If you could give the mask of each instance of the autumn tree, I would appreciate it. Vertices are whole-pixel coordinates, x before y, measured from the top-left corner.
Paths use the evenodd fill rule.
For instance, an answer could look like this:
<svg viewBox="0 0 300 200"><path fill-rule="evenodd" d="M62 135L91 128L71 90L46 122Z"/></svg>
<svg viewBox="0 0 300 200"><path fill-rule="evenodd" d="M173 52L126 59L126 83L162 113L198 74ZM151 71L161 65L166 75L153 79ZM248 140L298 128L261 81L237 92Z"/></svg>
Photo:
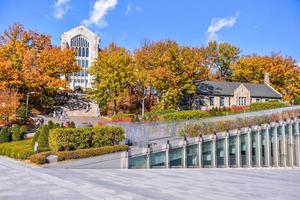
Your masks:
<svg viewBox="0 0 300 200"><path fill-rule="evenodd" d="M285 57L278 54L274 54L270 56L264 56L254 55L241 57L232 67L233 71L233 79L237 81L245 82L258 83L263 83L264 75L267 71L269 73L271 85L283 95L283 97L286 101L293 102L296 96L300 95L300 72L298 68L295 60L290 57Z"/></svg>
<svg viewBox="0 0 300 200"><path fill-rule="evenodd" d="M5 121L5 123L8 123L9 119L16 114L16 111L19 106L20 103L19 102L20 97L18 93L17 92L13 90L9 90L8 88L3 88L1 89L0 90L0 115L1 119Z"/></svg>
<svg viewBox="0 0 300 200"><path fill-rule="evenodd" d="M150 100L153 96L151 92L152 90L156 91L157 100L155 108L159 110L166 109L178 109L178 103L184 92L192 95L196 89L194 83L195 80L200 79L206 79L208 70L202 65L202 54L200 50L201 49L178 45L176 42L169 40L154 42L145 42L142 47L135 52L135 65L143 75L143 87L149 88L149 92L148 95Z"/></svg>
<svg viewBox="0 0 300 200"><path fill-rule="evenodd" d="M119 47L115 44L111 43L108 47L100 51L98 55L98 59L94 62L89 71L94 77L93 92L101 108L104 109L111 103L113 104L113 114L116 114L118 111L118 107L122 99L127 96L130 88L134 83L134 70L131 64L132 60L132 57L128 51L124 48Z"/></svg>
<svg viewBox="0 0 300 200"><path fill-rule="evenodd" d="M61 77L63 76L67 77L70 73L80 71L80 67L75 64L75 54L74 50L68 49L63 50L57 47L53 47L51 44L51 39L49 35L42 34L29 30L25 30L23 26L19 24L15 24L7 29L0 37L0 87L6 87L9 89L14 89L25 98L27 92L32 91L40 93L40 97L54 96L58 89L67 87L67 80L62 80Z"/></svg>
<svg viewBox="0 0 300 200"><path fill-rule="evenodd" d="M216 79L229 80L230 80L231 76L233 72L232 71L231 65L235 63L238 60L241 50L237 47L231 44L222 42L220 43L211 40L205 48L203 48L204 60L205 64L211 71Z"/></svg>

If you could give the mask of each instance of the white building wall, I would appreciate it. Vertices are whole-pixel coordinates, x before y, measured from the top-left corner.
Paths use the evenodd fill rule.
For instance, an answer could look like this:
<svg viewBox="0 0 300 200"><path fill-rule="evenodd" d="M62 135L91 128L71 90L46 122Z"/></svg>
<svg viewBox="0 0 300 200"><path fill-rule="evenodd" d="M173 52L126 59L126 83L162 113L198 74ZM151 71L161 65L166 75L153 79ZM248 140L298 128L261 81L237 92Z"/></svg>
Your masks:
<svg viewBox="0 0 300 200"><path fill-rule="evenodd" d="M100 39L98 35L94 33L84 26L81 25L63 33L61 36L61 47L64 48L72 48L71 43L72 38L74 38L78 36L82 36L80 37L83 38L88 41L89 55L88 57L76 56L77 61L78 60L87 60L88 62L88 66L82 71L87 71L95 60L97 59L99 44ZM69 76L70 82L70 88L74 90L74 87L79 86L83 89L90 88L91 86L93 77L89 74L83 73L85 74L81 76L80 74L73 74L70 78Z"/></svg>

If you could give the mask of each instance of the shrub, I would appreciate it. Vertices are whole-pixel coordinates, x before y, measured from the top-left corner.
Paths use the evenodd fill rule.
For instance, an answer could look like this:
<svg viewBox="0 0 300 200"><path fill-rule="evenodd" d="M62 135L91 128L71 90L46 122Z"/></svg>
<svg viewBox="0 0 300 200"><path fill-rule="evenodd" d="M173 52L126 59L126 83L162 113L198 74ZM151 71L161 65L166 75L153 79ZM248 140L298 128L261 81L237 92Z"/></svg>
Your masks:
<svg viewBox="0 0 300 200"><path fill-rule="evenodd" d="M48 127L49 129L53 129L54 127L58 125L54 124L54 122L51 120L48 121ZM59 126L59 125L58 126Z"/></svg>
<svg viewBox="0 0 300 200"><path fill-rule="evenodd" d="M49 134L49 146L51 150L56 151L70 150L83 149L93 147L99 147L102 145L111 145L119 143L124 137L124 131L122 128L118 127L106 126L108 127L97 127L83 128L79 128L73 129L75 128L55 129L51 130Z"/></svg>
<svg viewBox="0 0 300 200"><path fill-rule="evenodd" d="M40 129L38 138L37 142L38 140L38 150L39 152L43 151L47 151L49 148L48 141L49 129L47 125L44 125L40 127Z"/></svg>
<svg viewBox="0 0 300 200"><path fill-rule="evenodd" d="M37 143L39 136L40 132L41 128L40 130L41 127L37 129L32 139L32 147L34 147L35 143L36 141Z"/></svg>
<svg viewBox="0 0 300 200"><path fill-rule="evenodd" d="M113 116L112 117L112 122L132 122L135 116L132 114L120 113L122 114L117 114Z"/></svg>
<svg viewBox="0 0 300 200"><path fill-rule="evenodd" d="M28 130L28 126L24 125L22 125L19 130L21 135L22 135L23 139Z"/></svg>
<svg viewBox="0 0 300 200"><path fill-rule="evenodd" d="M0 143L6 142L10 142L11 140L11 133L8 127L4 126L4 128L3 126L0 132Z"/></svg>
<svg viewBox="0 0 300 200"><path fill-rule="evenodd" d="M209 113L205 111L197 110L191 110L187 111L179 111L171 113L163 114L162 116L163 120L168 121L184 120L193 119L198 119L204 117L208 117L209 115Z"/></svg>
<svg viewBox="0 0 300 200"><path fill-rule="evenodd" d="M27 140L18 141L3 143L0 144L0 155L2 155L17 159L26 159L33 154L33 150L31 144L31 139L27 139Z"/></svg>
<svg viewBox="0 0 300 200"><path fill-rule="evenodd" d="M23 104L17 109L16 114L17 118L20 120L21 124L25 124L27 121L28 117L27 113L26 109L27 111L26 105L25 103L21 103Z"/></svg>
<svg viewBox="0 0 300 200"><path fill-rule="evenodd" d="M281 102L275 101L270 101L268 102L258 102L250 104L250 111L257 111L261 110L272 109L277 108L284 107L287 105Z"/></svg>
<svg viewBox="0 0 300 200"><path fill-rule="evenodd" d="M124 139L124 131L121 127L105 126L106 127L98 128L96 129L98 130L94 132L92 142L92 146L94 147L111 146L117 144Z"/></svg>
<svg viewBox="0 0 300 200"><path fill-rule="evenodd" d="M32 155L29 158L32 163L40 164L44 164L48 161L47 160L46 158L50 155L57 155L58 157L58 161L60 161L74 159L84 158L97 156L112 153L122 151L127 151L129 146L125 145L117 145L115 146L108 146L97 148L83 149L71 151L53 152L44 152Z"/></svg>
<svg viewBox="0 0 300 200"><path fill-rule="evenodd" d="M17 141L22 140L24 135L20 132L20 126L16 124L13 124L12 127L11 131L12 141Z"/></svg>
<svg viewBox="0 0 300 200"><path fill-rule="evenodd" d="M294 102L295 105L300 105L300 95L299 95L295 97Z"/></svg>
<svg viewBox="0 0 300 200"><path fill-rule="evenodd" d="M76 126L73 120L72 122L71 120L70 124L70 128L76 128Z"/></svg>
<svg viewBox="0 0 300 200"><path fill-rule="evenodd" d="M47 159L46 158L50 155L54 154L54 153L50 151L51 152L43 152L36 154L31 155L29 158L29 160L33 163L42 165L40 164L44 164L47 163Z"/></svg>

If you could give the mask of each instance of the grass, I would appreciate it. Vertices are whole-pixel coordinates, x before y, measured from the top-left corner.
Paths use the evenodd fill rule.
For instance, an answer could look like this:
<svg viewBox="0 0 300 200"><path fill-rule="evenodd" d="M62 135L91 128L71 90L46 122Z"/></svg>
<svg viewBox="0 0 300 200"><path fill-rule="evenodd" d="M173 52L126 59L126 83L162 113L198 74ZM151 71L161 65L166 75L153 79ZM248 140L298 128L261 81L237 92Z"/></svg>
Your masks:
<svg viewBox="0 0 300 200"><path fill-rule="evenodd" d="M29 158L33 153L32 143L32 139L28 139L24 140L11 142L0 143L0 155L11 157L11 158L24 160Z"/></svg>

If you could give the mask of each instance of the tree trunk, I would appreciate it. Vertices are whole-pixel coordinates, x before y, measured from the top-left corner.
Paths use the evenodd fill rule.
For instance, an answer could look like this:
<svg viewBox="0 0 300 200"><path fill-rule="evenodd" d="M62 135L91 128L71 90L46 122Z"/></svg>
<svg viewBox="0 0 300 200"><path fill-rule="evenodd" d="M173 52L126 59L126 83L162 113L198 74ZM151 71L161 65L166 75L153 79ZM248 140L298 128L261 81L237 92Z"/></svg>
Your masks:
<svg viewBox="0 0 300 200"><path fill-rule="evenodd" d="M116 115L117 113L117 103L115 98L113 102L114 106L113 111L113 115Z"/></svg>

